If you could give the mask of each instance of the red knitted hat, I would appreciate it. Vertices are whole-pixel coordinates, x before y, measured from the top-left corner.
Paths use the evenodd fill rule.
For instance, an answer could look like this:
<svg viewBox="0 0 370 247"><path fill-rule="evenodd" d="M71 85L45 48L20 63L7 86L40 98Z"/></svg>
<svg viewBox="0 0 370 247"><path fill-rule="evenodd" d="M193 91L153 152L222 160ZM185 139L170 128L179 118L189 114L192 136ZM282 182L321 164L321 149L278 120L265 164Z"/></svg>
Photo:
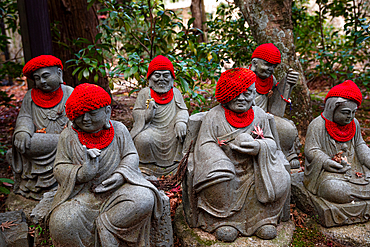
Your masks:
<svg viewBox="0 0 370 247"><path fill-rule="evenodd" d="M356 102L358 106L360 106L362 101L362 94L360 90L356 84L352 81L351 80L347 80L342 83L333 87L328 93L325 99L325 103L328 98L333 97L340 97L344 98L349 99Z"/></svg>
<svg viewBox="0 0 370 247"><path fill-rule="evenodd" d="M150 75L155 71L160 70L169 70L174 78L175 78L174 68L173 65L169 59L161 55L159 55L156 57L150 62L147 75L147 79L149 79Z"/></svg>
<svg viewBox="0 0 370 247"><path fill-rule="evenodd" d="M246 68L235 68L226 71L222 73L217 83L215 95L218 102L224 104L230 101L239 95L247 90L256 80L256 76L254 72Z"/></svg>
<svg viewBox="0 0 370 247"><path fill-rule="evenodd" d="M88 112L111 104L111 98L107 92L101 87L97 85L86 83L77 86L67 100L65 109L67 117L72 121L78 117Z"/></svg>
<svg viewBox="0 0 370 247"><path fill-rule="evenodd" d="M33 73L37 70L41 68L48 67L57 66L62 69L64 68L60 59L55 57L51 55L42 55L32 59L26 63L23 69L23 74L28 78L33 80Z"/></svg>
<svg viewBox="0 0 370 247"><path fill-rule="evenodd" d="M264 60L272 64L277 64L281 63L281 54L279 50L274 44L270 43L266 43L261 45L256 48L252 55L252 59L255 58L259 58Z"/></svg>

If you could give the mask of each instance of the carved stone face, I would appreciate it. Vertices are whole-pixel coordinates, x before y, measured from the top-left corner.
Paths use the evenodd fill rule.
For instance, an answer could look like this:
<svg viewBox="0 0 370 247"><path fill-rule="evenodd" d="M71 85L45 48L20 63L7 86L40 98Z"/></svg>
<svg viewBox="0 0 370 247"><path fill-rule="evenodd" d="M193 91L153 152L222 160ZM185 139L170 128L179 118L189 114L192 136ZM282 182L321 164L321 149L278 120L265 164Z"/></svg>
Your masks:
<svg viewBox="0 0 370 247"><path fill-rule="evenodd" d="M56 90L63 81L62 74L63 76L62 70L56 66L52 67L47 67L36 70L33 74L35 83L36 83L36 88L37 88L45 92L51 92Z"/></svg>
<svg viewBox="0 0 370 247"><path fill-rule="evenodd" d="M162 71L154 71L150 77L149 78L149 87L158 93L165 93L167 92L173 87L174 79L170 71L169 70L166 70Z"/></svg>
<svg viewBox="0 0 370 247"><path fill-rule="evenodd" d="M355 118L355 114L357 109L357 105L355 102L351 101L347 101L342 103L335 109L333 119L333 121L338 124L343 126L348 124Z"/></svg>
<svg viewBox="0 0 370 247"><path fill-rule="evenodd" d="M252 61L252 64L251 69L259 78L264 79L268 78L269 77L273 74L275 67L276 69L277 64L272 64L262 59L256 58L255 57Z"/></svg>
<svg viewBox="0 0 370 247"><path fill-rule="evenodd" d="M230 110L238 113L242 113L248 111L252 105L255 98L256 94L255 84L252 84L248 89L248 90L242 93L224 105L226 107Z"/></svg>
<svg viewBox="0 0 370 247"><path fill-rule="evenodd" d="M74 122L81 130L86 132L91 133L97 132L103 129L109 121L111 113L111 107L109 106L105 106L107 107L102 107L98 109L90 111L78 117L74 120Z"/></svg>

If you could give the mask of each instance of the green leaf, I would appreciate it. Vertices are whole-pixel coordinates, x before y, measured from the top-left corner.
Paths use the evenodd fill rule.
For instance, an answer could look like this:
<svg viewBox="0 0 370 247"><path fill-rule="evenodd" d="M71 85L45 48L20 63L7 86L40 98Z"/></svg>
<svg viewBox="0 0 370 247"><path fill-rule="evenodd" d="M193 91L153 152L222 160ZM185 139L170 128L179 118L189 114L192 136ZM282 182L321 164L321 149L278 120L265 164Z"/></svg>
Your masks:
<svg viewBox="0 0 370 247"><path fill-rule="evenodd" d="M98 33L95 37L95 43L97 43L100 38L101 38L103 34L102 33Z"/></svg>
<svg viewBox="0 0 370 247"><path fill-rule="evenodd" d="M74 76L80 69L80 67L78 67L72 72L72 76Z"/></svg>
<svg viewBox="0 0 370 247"><path fill-rule="evenodd" d="M14 181L12 179L4 178L0 178L0 182L5 182L10 184L14 184Z"/></svg>
<svg viewBox="0 0 370 247"><path fill-rule="evenodd" d="M97 83L99 78L99 75L97 73L94 77L94 82Z"/></svg>
<svg viewBox="0 0 370 247"><path fill-rule="evenodd" d="M0 193L9 194L10 194L10 190L2 186L0 186Z"/></svg>
<svg viewBox="0 0 370 247"><path fill-rule="evenodd" d="M87 80L89 77L90 72L89 71L86 67L84 71L83 70L83 75Z"/></svg>
<svg viewBox="0 0 370 247"><path fill-rule="evenodd" d="M78 80L81 81L82 79L83 74L83 70L79 70L81 71L78 73Z"/></svg>

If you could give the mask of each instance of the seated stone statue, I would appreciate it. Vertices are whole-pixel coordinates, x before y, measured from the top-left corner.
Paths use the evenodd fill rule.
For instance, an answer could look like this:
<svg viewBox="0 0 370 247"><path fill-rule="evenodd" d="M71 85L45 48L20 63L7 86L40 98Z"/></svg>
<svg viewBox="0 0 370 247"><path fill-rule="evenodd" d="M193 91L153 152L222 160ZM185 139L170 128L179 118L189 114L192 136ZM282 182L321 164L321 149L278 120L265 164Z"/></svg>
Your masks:
<svg viewBox="0 0 370 247"><path fill-rule="evenodd" d="M255 101L256 105L275 116L276 127L278 134L280 147L290 163L292 168L299 168L300 164L298 158L297 153L299 153L300 143L298 137L298 132L293 122L287 119L283 118L286 106L287 103L291 104L290 96L291 92L299 77L299 74L290 69L282 82L278 83L273 73L277 65L281 63L281 55L279 49L271 43L267 43L261 45L256 48L252 55L252 59L250 69L257 74L256 87L257 95Z"/></svg>
<svg viewBox="0 0 370 247"><path fill-rule="evenodd" d="M322 114L311 122L308 129L305 146L305 153L306 159L303 183L305 187L310 193L311 199L316 209L322 223L326 227L368 221L370 213L370 150L364 141L361 135L361 129L359 123L355 117L356 110L361 105L362 95L356 84L349 80L330 89L325 99L325 108Z"/></svg>
<svg viewBox="0 0 370 247"><path fill-rule="evenodd" d="M134 124L130 133L133 139L140 158L140 170L147 175L153 175L158 177L177 171L178 164L182 157L182 146L183 140L186 134L186 128L189 115L185 103L179 90L173 86L175 76L173 66L169 59L163 56L159 55L150 62L147 75L149 82L149 86L141 90L138 95L133 111Z"/></svg>
<svg viewBox="0 0 370 247"><path fill-rule="evenodd" d="M63 84L62 72L63 66L61 60L51 55L42 55L27 62L23 69L23 73L27 78L35 81L36 87L28 91L25 96L17 120L13 138L13 146L9 154L11 166L15 175L15 183L14 192L22 195L27 198L32 198L37 200L41 200L43 193L55 188L57 184L53 174L53 167L59 135L67 123L68 119L65 113L65 104L73 88Z"/></svg>
<svg viewBox="0 0 370 247"><path fill-rule="evenodd" d="M244 68L235 68L222 73L216 87L216 98L221 104L211 109L203 118L195 145L194 152L193 178L191 184L193 191L186 194L195 194L195 198L183 198L186 205L189 200L195 200L196 209L191 213L197 215L194 224L186 212L187 221L191 227L199 227L208 232L214 233L218 239L228 242L234 241L239 233L244 236L256 235L263 239L270 239L275 238L277 234L276 227L282 214L284 204L289 194L290 188L290 176L284 167L288 162L282 153L277 151L277 146L271 131L270 124L271 115L267 114L260 108L253 105L256 93L255 86L256 76L251 70Z"/></svg>
<svg viewBox="0 0 370 247"><path fill-rule="evenodd" d="M158 191L151 183L144 179L138 167L139 158L130 135L125 126L119 122L110 121L111 107L111 97L99 86L85 83L77 86L66 103L66 112L73 125L68 127L61 133L54 168L54 174L59 186L50 211L49 224L50 233L55 246L150 246L149 237L151 221L161 216L162 204Z"/></svg>

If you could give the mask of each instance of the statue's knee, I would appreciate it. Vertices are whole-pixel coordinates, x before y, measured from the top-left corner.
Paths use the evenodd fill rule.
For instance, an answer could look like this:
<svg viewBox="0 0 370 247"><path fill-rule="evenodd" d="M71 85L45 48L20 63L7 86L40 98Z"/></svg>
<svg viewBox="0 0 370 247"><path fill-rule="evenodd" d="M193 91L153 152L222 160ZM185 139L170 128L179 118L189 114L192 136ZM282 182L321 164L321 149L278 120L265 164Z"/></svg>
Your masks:
<svg viewBox="0 0 370 247"><path fill-rule="evenodd" d="M341 203L348 203L352 201L350 194L350 188L346 182L344 181L337 180L331 179L332 180L327 180L322 183L319 187L317 195L331 202L343 204Z"/></svg>
<svg viewBox="0 0 370 247"><path fill-rule="evenodd" d="M152 137L148 132L148 131L143 130L145 131L140 132L135 138L134 141L136 146L141 145L139 146L143 146L151 144L153 142Z"/></svg>

